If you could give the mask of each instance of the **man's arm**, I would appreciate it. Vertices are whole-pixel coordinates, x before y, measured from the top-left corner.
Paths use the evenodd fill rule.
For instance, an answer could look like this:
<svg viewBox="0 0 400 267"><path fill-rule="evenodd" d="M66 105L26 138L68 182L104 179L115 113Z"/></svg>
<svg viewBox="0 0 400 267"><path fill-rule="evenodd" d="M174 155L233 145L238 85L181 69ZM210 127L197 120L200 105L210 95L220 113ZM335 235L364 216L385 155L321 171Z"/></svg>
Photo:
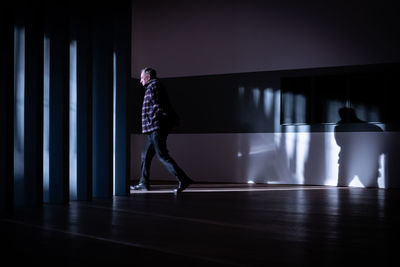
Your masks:
<svg viewBox="0 0 400 267"><path fill-rule="evenodd" d="M152 86L154 87L150 88L151 104L150 102L152 109L151 107L150 119L152 122L157 121L159 121L161 116L162 111L160 107L160 103L159 94L156 86Z"/></svg>

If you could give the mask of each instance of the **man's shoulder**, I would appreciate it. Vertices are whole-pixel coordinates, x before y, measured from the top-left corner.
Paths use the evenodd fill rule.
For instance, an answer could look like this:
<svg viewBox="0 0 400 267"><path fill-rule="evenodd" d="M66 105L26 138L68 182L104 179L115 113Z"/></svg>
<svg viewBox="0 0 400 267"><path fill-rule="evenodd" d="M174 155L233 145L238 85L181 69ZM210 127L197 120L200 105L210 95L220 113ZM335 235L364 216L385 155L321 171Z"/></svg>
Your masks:
<svg viewBox="0 0 400 267"><path fill-rule="evenodd" d="M161 86L161 84L159 80L160 79L155 78L157 79L154 79L150 80L148 86L147 84L147 88L156 88Z"/></svg>
<svg viewBox="0 0 400 267"><path fill-rule="evenodd" d="M157 81L153 81L153 80L151 81L147 84L145 88L146 88L146 93L154 93L154 91L158 91L160 86L160 85Z"/></svg>

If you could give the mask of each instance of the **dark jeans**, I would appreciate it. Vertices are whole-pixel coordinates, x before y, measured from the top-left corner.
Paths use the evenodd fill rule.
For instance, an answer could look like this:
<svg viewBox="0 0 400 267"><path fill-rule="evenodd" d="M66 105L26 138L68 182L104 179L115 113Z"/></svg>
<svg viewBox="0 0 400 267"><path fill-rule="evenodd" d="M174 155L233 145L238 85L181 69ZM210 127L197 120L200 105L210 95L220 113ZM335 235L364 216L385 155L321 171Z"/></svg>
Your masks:
<svg viewBox="0 0 400 267"><path fill-rule="evenodd" d="M176 163L173 159L169 154L167 148L166 142L168 133L160 130L156 130L146 135L146 142L143 149L141 156L141 174L140 183L145 183L143 184L149 185L149 180L151 163L155 154L160 161L168 170L172 174L177 178L180 183L189 179L187 175L183 171Z"/></svg>

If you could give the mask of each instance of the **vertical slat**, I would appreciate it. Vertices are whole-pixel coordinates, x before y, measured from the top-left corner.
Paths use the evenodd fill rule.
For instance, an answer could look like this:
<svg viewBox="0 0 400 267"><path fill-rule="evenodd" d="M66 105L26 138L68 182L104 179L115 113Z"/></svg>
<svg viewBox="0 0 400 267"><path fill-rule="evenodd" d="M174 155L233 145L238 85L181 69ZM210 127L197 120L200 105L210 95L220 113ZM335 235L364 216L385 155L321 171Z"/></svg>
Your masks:
<svg viewBox="0 0 400 267"><path fill-rule="evenodd" d="M67 22L68 22L65 12L66 5L54 3L50 3L46 10L46 19L45 28L50 42L49 61L49 89L50 93L49 114L49 180L48 203L64 203L68 202L69 196L69 185L68 181L69 175L69 154L68 152L69 138L69 43Z"/></svg>
<svg viewBox="0 0 400 267"><path fill-rule="evenodd" d="M99 3L93 11L94 15L94 26L92 35L93 61L93 93L93 159L93 197L100 198L107 198L112 197L113 188L112 179L112 112L113 108L112 104L113 98L113 50L111 32L112 28L110 13L107 4Z"/></svg>
<svg viewBox="0 0 400 267"><path fill-rule="evenodd" d="M79 8L73 8L74 12L71 22L71 26L72 34L71 39L77 41L77 128L77 200L90 200L92 197L92 60L91 37L91 13L88 5L84 5ZM77 5L78 3L73 3Z"/></svg>
<svg viewBox="0 0 400 267"><path fill-rule="evenodd" d="M115 195L129 195L129 175L128 166L129 168L128 150L129 146L128 137L129 137L127 124L128 122L128 114L127 110L128 90L130 89L131 51L131 11L132 9L130 1L119 1L115 8L114 17L114 39L115 69L114 73L116 74L114 78L116 87L115 98L115 169Z"/></svg>
<svg viewBox="0 0 400 267"><path fill-rule="evenodd" d="M41 0L34 3L29 2L28 10L30 10L26 17L26 24L25 69L25 135L25 143L24 164L25 168L24 187L24 206L38 206L42 204L43 198L43 113L43 33L42 16L41 11L42 9Z"/></svg>
<svg viewBox="0 0 400 267"><path fill-rule="evenodd" d="M12 9L4 7L4 3L2 3L0 23L0 34L2 38L0 40L0 51L2 51L2 55L0 58L0 129L1 127L0 136L0 215L10 214L13 210L14 203L13 188L13 121L13 71L14 67L13 60L13 20L10 15L13 13Z"/></svg>

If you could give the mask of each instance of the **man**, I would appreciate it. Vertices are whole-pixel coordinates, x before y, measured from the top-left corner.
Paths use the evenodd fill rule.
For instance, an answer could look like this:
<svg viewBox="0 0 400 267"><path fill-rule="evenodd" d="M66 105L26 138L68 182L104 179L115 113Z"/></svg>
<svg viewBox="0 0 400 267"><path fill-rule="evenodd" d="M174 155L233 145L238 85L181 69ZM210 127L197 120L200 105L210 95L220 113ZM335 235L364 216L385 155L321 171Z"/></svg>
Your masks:
<svg viewBox="0 0 400 267"><path fill-rule="evenodd" d="M179 183L178 187L174 191L176 194L181 192L187 188L193 182L176 163L168 153L166 142L170 130L177 123L177 115L173 110L168 98L166 91L156 76L156 71L151 68L146 68L141 71L141 76L140 83L145 87L145 94L142 109L142 131L146 136L146 140L141 157L141 175L139 183L130 189L143 191L150 190L149 176L151 163L154 156L156 154L160 161L168 170L172 174L176 177Z"/></svg>

